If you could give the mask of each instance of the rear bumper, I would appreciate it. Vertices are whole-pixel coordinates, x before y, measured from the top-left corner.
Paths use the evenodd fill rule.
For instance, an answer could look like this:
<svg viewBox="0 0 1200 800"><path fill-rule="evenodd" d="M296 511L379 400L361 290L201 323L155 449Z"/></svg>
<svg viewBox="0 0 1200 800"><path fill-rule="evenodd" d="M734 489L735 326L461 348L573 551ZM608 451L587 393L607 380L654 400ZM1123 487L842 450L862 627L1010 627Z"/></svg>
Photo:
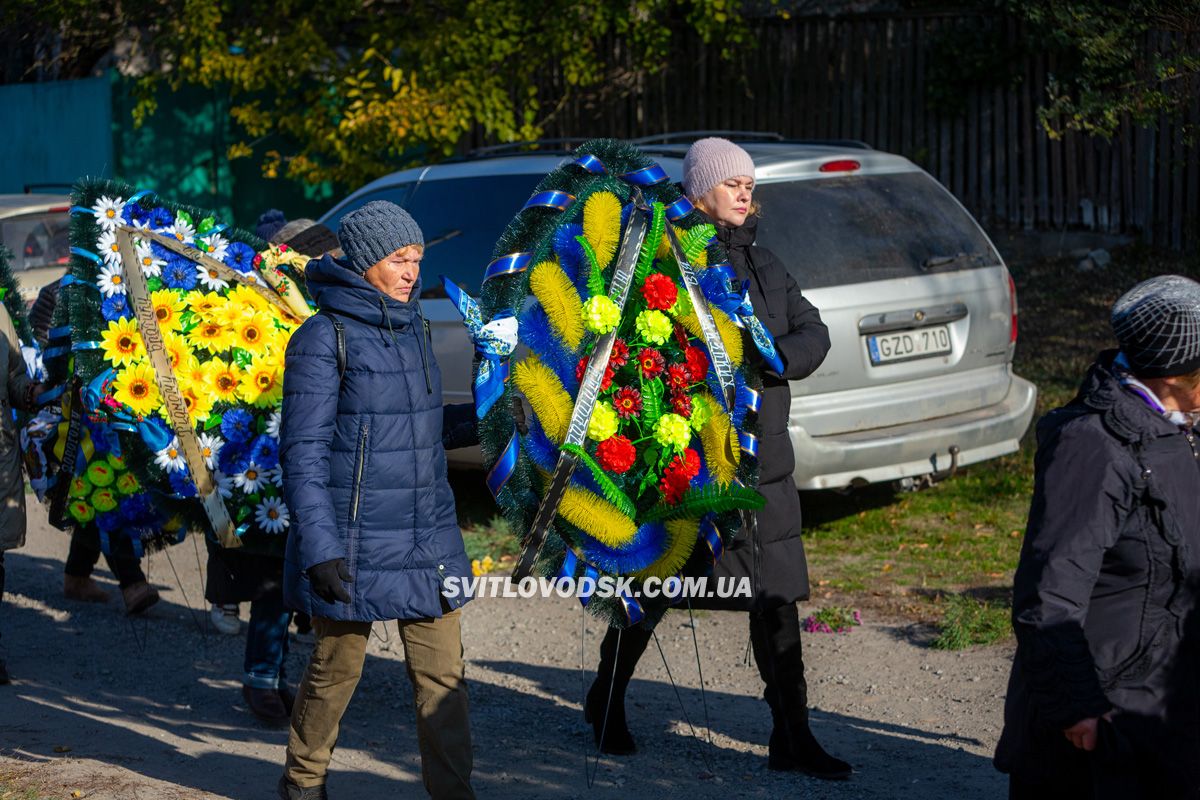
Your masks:
<svg viewBox="0 0 1200 800"><path fill-rule="evenodd" d="M964 413L914 423L814 438L795 424L789 429L796 460L794 478L798 488L808 490L841 488L864 483L877 483L924 475L950 466L949 447L959 447L958 465L963 466L1015 452L1032 419L1037 395L1036 385L1014 374L1007 396L999 403Z"/></svg>

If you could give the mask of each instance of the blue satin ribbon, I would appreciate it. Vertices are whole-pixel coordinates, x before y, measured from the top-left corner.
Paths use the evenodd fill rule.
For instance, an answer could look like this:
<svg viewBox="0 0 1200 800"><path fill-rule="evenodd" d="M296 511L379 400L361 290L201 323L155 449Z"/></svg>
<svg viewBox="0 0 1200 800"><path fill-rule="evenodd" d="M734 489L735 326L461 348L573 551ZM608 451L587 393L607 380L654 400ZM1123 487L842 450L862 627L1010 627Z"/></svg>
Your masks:
<svg viewBox="0 0 1200 800"><path fill-rule="evenodd" d="M583 562L584 570L576 584L578 598L582 606L586 607L595 591L595 583L598 579L599 575L598 571L587 562ZM574 579L575 573L580 562L575 550L568 549L558 575L559 579ZM581 589L584 579L590 579L591 588L586 592Z"/></svg>
<svg viewBox="0 0 1200 800"><path fill-rule="evenodd" d="M518 436L514 425L514 431L504 450L486 477L486 483L494 498L496 498L514 472L517 463L519 451Z"/></svg>
<svg viewBox="0 0 1200 800"><path fill-rule="evenodd" d="M579 592L579 599L582 606L586 607L592 598L595 591L595 583L599 578L599 573L597 569L585 563L585 568L581 580L586 578L590 580L590 586L586 592L582 591Z"/></svg>
<svg viewBox="0 0 1200 800"><path fill-rule="evenodd" d="M70 247L70 253L89 259L98 264L103 264L103 259L96 254L81 248L75 247Z"/></svg>
<svg viewBox="0 0 1200 800"><path fill-rule="evenodd" d="M81 395L84 409L89 412L94 412L99 408L102 400L107 394L108 385L115 379L115 370L107 369L97 375L82 388Z"/></svg>
<svg viewBox="0 0 1200 800"><path fill-rule="evenodd" d="M64 384L37 395L35 402L36 405L45 405L59 398L65 393L66 385Z"/></svg>
<svg viewBox="0 0 1200 800"><path fill-rule="evenodd" d="M744 406L750 411L757 413L761 405L761 394L748 386L743 384L737 390L737 403Z"/></svg>
<svg viewBox="0 0 1200 800"><path fill-rule="evenodd" d="M148 190L140 190L125 201L125 204L135 203L143 197L156 194L152 191L147 189Z"/></svg>
<svg viewBox="0 0 1200 800"><path fill-rule="evenodd" d="M633 597L626 591L618 595L625 613L627 620L630 625L634 625L644 619L645 613L639 601Z"/></svg>
<svg viewBox="0 0 1200 800"><path fill-rule="evenodd" d="M200 238L206 238L220 233L227 229L229 225L221 223L223 224L218 224L204 233L199 235Z"/></svg>
<svg viewBox="0 0 1200 800"><path fill-rule="evenodd" d="M43 352L43 361L53 360L54 359L69 354L71 350L70 345L63 345L49 348Z"/></svg>
<svg viewBox="0 0 1200 800"><path fill-rule="evenodd" d="M95 211L90 208L79 206L72 206L69 210L69 214L83 214L94 215Z"/></svg>
<svg viewBox="0 0 1200 800"><path fill-rule="evenodd" d="M90 341L77 342L71 345L71 350L76 351L90 350L103 349L103 342L92 340Z"/></svg>
<svg viewBox="0 0 1200 800"><path fill-rule="evenodd" d="M718 563L723 554L723 544L720 533L713 520L713 516L710 512L701 519L699 531L701 536L707 545L713 558L714 563Z"/></svg>
<svg viewBox="0 0 1200 800"><path fill-rule="evenodd" d="M703 270L699 276L699 282L706 298L712 304L732 317L738 324L749 332L756 347L770 368L778 374L782 374L785 368L776 349L774 339L755 315L749 293L749 280L743 281L740 292L732 288L736 283L736 276L732 268L726 265L719 265Z"/></svg>
<svg viewBox="0 0 1200 800"><path fill-rule="evenodd" d="M619 178L631 184L644 187L653 186L664 182L668 180L668 176L659 164L654 163L646 167L627 173L620 175Z"/></svg>
<svg viewBox="0 0 1200 800"><path fill-rule="evenodd" d="M506 342L485 326L477 301L444 274L441 281L446 294L461 315L476 350L482 358L472 387L477 418L482 419L496 402L503 396L509 375L509 358L516 344ZM511 312L501 312L495 319L511 317Z"/></svg>
<svg viewBox="0 0 1200 800"><path fill-rule="evenodd" d="M565 211L576 200L575 196L565 192L553 190L538 193L532 196L525 204L523 209L535 207L547 207L561 211Z"/></svg>
<svg viewBox="0 0 1200 800"><path fill-rule="evenodd" d="M167 447L176 435L155 418L147 418L137 423L136 429L151 452L157 453Z"/></svg>
<svg viewBox="0 0 1200 800"><path fill-rule="evenodd" d="M88 281L69 273L64 275L60 282L60 288L73 284L80 284L95 288L93 284ZM86 251L82 254L90 256L95 254L86 253Z"/></svg>
<svg viewBox="0 0 1200 800"><path fill-rule="evenodd" d="M598 157L589 154L576 159L574 163L591 173L596 174L606 174L607 170L602 162Z"/></svg>
<svg viewBox="0 0 1200 800"><path fill-rule="evenodd" d="M52 341L61 338L69 337L73 327L69 324L49 329L47 333L47 337L48 341Z"/></svg>
<svg viewBox="0 0 1200 800"><path fill-rule="evenodd" d="M529 267L533 258L533 252L521 252L506 255L494 260L487 266L483 279L485 281L501 275L509 275L521 272Z"/></svg>
<svg viewBox="0 0 1200 800"><path fill-rule="evenodd" d="M739 431L738 434L739 443L741 450L749 456L757 458L758 450L758 438L754 434L744 431Z"/></svg>
<svg viewBox="0 0 1200 800"><path fill-rule="evenodd" d="M672 222L677 222L695 210L694 205L685 197L680 197L678 200L665 208L665 214L668 220Z"/></svg>

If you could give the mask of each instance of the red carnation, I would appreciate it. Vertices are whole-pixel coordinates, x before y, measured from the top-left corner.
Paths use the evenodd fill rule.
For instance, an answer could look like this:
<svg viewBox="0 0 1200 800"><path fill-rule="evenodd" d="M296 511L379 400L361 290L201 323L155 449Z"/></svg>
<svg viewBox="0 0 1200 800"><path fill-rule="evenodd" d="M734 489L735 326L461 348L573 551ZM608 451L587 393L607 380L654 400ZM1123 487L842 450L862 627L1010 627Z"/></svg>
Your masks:
<svg viewBox="0 0 1200 800"><path fill-rule="evenodd" d="M609 360L609 366L615 369L619 369L627 363L629 352L628 347L623 340L617 339L614 341Z"/></svg>
<svg viewBox="0 0 1200 800"><path fill-rule="evenodd" d="M703 349L693 346L688 346L685 351L685 356L688 370L694 382L704 380L708 372L709 363L708 358Z"/></svg>
<svg viewBox="0 0 1200 800"><path fill-rule="evenodd" d="M663 274L655 273L647 277L644 282L641 291L649 309L658 310L667 310L675 304L678 294L677 286L672 279Z"/></svg>
<svg viewBox="0 0 1200 800"><path fill-rule="evenodd" d="M673 472L667 471L659 481L658 487L664 501L669 505L677 504L689 487L689 480L684 473L677 471Z"/></svg>
<svg viewBox="0 0 1200 800"><path fill-rule="evenodd" d="M616 392L613 397L613 404L619 418L625 419L640 413L643 407L643 402L639 391L632 387L623 387Z"/></svg>
<svg viewBox="0 0 1200 800"><path fill-rule="evenodd" d="M678 342L680 347L686 349L689 345L689 337L683 326L678 323L674 324L674 334Z"/></svg>
<svg viewBox="0 0 1200 800"><path fill-rule="evenodd" d="M693 448L686 448L682 456L678 455L673 458L664 472L670 475L679 475L689 481L699 474L701 464L699 454Z"/></svg>
<svg viewBox="0 0 1200 800"><path fill-rule="evenodd" d="M661 373L665 366L665 361L662 355L657 349L651 348L643 348L638 354L637 359L642 375L647 378L651 378L655 377Z"/></svg>
<svg viewBox="0 0 1200 800"><path fill-rule="evenodd" d="M615 435L598 444L596 453L598 462L603 469L611 471L617 474L622 474L628 471L636 461L637 455L635 447L629 439L621 435Z"/></svg>
<svg viewBox="0 0 1200 800"><path fill-rule="evenodd" d="M672 395L671 401L672 411L677 414L686 418L691 416L692 406L692 402L689 396L681 394Z"/></svg>
<svg viewBox="0 0 1200 800"><path fill-rule="evenodd" d="M686 390L693 380L687 366L680 364L672 364L667 370L667 383L670 389L674 393L678 393Z"/></svg>

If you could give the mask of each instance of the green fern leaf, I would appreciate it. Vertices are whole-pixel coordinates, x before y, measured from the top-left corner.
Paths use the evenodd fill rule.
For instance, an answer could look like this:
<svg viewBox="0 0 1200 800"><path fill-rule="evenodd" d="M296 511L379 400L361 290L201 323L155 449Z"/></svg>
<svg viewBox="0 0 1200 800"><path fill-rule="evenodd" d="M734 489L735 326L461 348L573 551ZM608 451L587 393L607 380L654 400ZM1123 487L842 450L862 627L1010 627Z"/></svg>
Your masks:
<svg viewBox="0 0 1200 800"><path fill-rule="evenodd" d="M720 513L739 509L760 510L765 504L765 499L755 490L741 486L725 486L710 485L696 489L690 489L676 505L670 505L660 502L641 516L640 521L646 522L695 517L699 517L708 512Z"/></svg>
<svg viewBox="0 0 1200 800"><path fill-rule="evenodd" d="M597 258L590 244L585 237L581 235L576 237L576 241L579 243L589 262L588 292L590 297L596 297L605 294L605 288L602 274L598 264Z"/></svg>
<svg viewBox="0 0 1200 800"><path fill-rule="evenodd" d="M656 254L664 232L665 222L665 210L662 202L654 202L652 223L643 243L635 273L634 286L640 286L649 274L654 264Z"/></svg>
<svg viewBox="0 0 1200 800"><path fill-rule="evenodd" d="M706 249L708 241L717 233L715 227L710 224L702 224L681 233L680 238L680 244L689 262L694 262L699 255Z"/></svg>

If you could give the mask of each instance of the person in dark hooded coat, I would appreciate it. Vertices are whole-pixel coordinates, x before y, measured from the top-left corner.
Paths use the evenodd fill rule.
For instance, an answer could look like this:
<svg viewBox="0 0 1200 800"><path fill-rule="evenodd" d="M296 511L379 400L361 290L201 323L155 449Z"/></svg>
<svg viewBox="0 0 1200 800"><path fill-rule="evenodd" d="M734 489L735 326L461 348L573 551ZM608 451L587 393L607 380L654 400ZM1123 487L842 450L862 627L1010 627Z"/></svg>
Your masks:
<svg viewBox="0 0 1200 800"><path fill-rule="evenodd" d="M449 598L442 591L447 578L466 580L471 574L447 477L446 438L475 430L471 424L448 426L443 413L441 379L418 300L423 236L412 216L391 202L373 201L345 216L337 233L345 258L326 256L306 267L307 285L320 310L292 335L286 354L280 452L286 498L292 518L284 564L284 599L291 608L310 614L318 638L293 708L285 771L277 789L282 800L321 800L340 723L361 674L372 622L397 620L413 687L424 784L431 797L449 800L474 798L470 783L472 753L460 626L462 594Z"/></svg>
<svg viewBox="0 0 1200 800"><path fill-rule="evenodd" d="M1024 543L1014 581L1013 621L1017 642L995 765L1010 776L1010 797L1017 800L1092 798L1194 798L1200 795L1200 671L1196 642L1200 629L1200 409L1200 284L1180 276L1164 276L1141 283L1116 302L1111 318L1121 350L1102 352L1090 369L1076 398L1039 421L1034 491Z"/></svg>
<svg viewBox="0 0 1200 800"><path fill-rule="evenodd" d="M800 533L801 509L793 475L795 460L787 425L790 405L789 381L805 379L819 368L831 346L828 331L817 310L802 294L799 286L777 255L754 245L758 212L753 203L754 165L747 151L722 138L704 138L691 145L684 162L684 191L694 204L714 221L739 283L747 280L755 315L772 335L784 369L775 373L746 337L746 358L763 373L764 382L759 413L759 489L767 505L756 515L756 531L733 542L714 569L715 579L746 579L752 583L752 598L702 599L693 606L749 611L751 643L773 719L768 766L774 770L800 771L818 778L843 779L851 775L851 765L826 753L810 730L797 601L809 597L807 566ZM653 633L642 625L619 631L611 627L601 644L601 662L584 707L600 750L612 754L627 754L636 749L625 719L624 695L632 674Z"/></svg>

